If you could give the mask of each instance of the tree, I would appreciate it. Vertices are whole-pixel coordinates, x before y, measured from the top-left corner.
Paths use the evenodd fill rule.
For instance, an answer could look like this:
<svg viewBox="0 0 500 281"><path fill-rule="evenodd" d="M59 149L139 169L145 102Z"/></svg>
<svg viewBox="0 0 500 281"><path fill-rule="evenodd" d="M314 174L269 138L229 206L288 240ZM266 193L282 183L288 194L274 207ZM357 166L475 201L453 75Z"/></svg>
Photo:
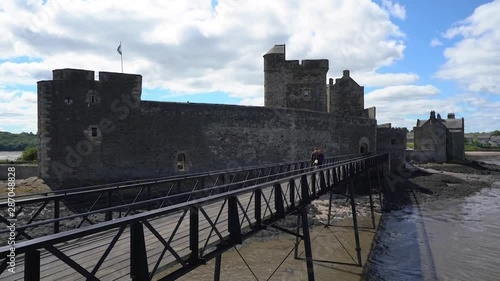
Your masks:
<svg viewBox="0 0 500 281"><path fill-rule="evenodd" d="M23 152L21 158L21 160L28 161L36 161L37 159L37 148L33 146L28 146Z"/></svg>

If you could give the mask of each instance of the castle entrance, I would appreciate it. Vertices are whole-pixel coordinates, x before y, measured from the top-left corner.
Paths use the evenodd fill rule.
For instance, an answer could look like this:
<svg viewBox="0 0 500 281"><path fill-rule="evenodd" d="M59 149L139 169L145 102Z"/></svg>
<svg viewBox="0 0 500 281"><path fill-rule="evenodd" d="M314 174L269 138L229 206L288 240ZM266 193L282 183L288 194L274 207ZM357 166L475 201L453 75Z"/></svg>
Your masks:
<svg viewBox="0 0 500 281"><path fill-rule="evenodd" d="M366 137L361 137L359 141L359 153L364 154L369 152L369 139Z"/></svg>
<svg viewBox="0 0 500 281"><path fill-rule="evenodd" d="M368 153L368 147L366 143L362 143L364 144L361 144L360 148L360 152L361 154Z"/></svg>

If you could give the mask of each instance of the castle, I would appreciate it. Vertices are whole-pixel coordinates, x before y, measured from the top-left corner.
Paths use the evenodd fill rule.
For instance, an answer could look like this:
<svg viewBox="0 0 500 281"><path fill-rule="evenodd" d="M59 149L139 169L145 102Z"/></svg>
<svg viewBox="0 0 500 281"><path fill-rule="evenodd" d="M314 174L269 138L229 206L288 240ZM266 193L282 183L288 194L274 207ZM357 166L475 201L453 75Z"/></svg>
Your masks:
<svg viewBox="0 0 500 281"><path fill-rule="evenodd" d="M73 69L53 69L53 80L38 81L39 174L53 189L64 188L100 183L231 168L262 164L302 160L308 158L313 147L321 146L326 156L373 152L377 152L377 142L392 143L393 134L384 134L384 139L377 138L377 124L374 108L364 109L364 88L357 84L346 69L341 78L327 81L326 76L329 66L328 60L285 60L285 45L275 45L264 57L264 75L265 107L210 104L141 101L142 79L141 75L104 72L99 72L99 79L95 80L94 71Z"/></svg>

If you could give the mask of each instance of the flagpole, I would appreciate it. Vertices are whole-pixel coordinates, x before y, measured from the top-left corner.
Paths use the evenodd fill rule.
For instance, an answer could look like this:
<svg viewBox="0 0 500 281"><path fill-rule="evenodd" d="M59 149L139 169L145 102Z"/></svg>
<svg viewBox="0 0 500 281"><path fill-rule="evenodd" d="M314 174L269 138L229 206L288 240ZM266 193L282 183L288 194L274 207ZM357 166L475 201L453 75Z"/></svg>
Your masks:
<svg viewBox="0 0 500 281"><path fill-rule="evenodd" d="M123 74L123 60L122 49L120 48L121 53L120 51L121 61L121 68ZM120 42L120 46L121 46L121 40Z"/></svg>

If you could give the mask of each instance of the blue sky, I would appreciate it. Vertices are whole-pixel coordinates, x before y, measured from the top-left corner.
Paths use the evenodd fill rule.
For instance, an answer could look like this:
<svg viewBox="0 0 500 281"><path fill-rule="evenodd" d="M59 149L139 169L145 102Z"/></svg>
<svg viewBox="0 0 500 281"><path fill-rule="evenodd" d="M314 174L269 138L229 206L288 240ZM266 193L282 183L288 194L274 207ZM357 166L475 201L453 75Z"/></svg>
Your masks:
<svg viewBox="0 0 500 281"><path fill-rule="evenodd" d="M143 100L236 104L263 106L263 54L275 44L286 44L288 59L328 58L330 62L329 78L340 77L343 69L350 69L352 78L365 87L365 107L376 106L378 123L392 122L393 126L412 128L417 118L426 119L432 109L445 116L448 111L465 118L466 132L500 130L500 73L500 16L500 1L402 0L366 0L270 1L262 0L248 1L228 0L180 1L145 0L139 4L131 0L20 0L1 0L0 10L0 131L36 132L36 82L51 78L52 68L78 68L99 71L120 71L120 58L115 49L122 40L125 72L143 74Z"/></svg>

